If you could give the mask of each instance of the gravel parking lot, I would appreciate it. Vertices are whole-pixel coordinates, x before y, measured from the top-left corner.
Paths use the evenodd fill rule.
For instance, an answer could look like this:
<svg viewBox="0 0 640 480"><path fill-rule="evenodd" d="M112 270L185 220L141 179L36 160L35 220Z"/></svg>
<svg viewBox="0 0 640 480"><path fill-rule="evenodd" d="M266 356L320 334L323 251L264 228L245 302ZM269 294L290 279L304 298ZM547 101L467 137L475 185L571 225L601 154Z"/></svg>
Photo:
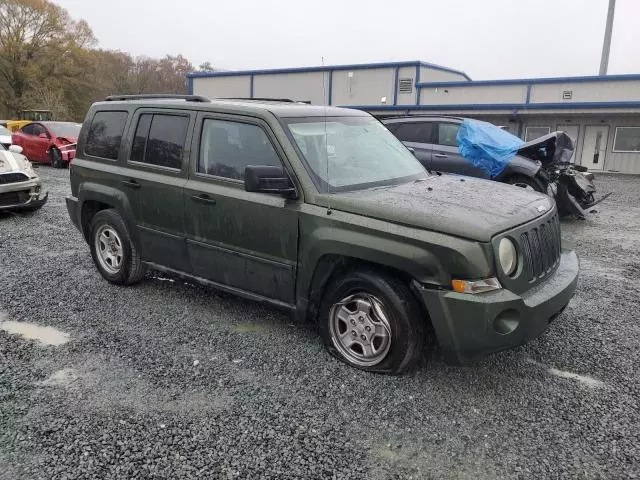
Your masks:
<svg viewBox="0 0 640 480"><path fill-rule="evenodd" d="M51 346L0 330L0 479L27 478L349 478L392 479L455 478L634 478L640 475L640 177L600 175L596 182L601 192L617 192L584 221L565 221L564 236L575 243L582 264L577 297L543 336L525 347L491 356L468 368L447 367L435 352L417 373L397 378L367 374L342 365L326 353L318 336L309 327L293 325L288 316L269 308L149 271L143 283L127 289L107 284L94 269L87 245L69 221L63 199L68 192L68 172L44 167L38 170L50 191L49 203L38 213L0 216L0 321L30 322L59 330L48 333Z"/></svg>

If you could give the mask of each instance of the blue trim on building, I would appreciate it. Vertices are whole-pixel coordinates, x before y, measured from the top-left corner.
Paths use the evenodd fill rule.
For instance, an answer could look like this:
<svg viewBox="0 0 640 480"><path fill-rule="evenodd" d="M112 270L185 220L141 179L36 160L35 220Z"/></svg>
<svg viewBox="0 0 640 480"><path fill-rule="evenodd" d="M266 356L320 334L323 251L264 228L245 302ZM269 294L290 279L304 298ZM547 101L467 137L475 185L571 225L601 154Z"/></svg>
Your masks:
<svg viewBox="0 0 640 480"><path fill-rule="evenodd" d="M433 105L398 105L394 106L390 105L344 105L340 107L370 111L395 110L411 111L414 110L507 110L511 111L524 110L557 109L569 109L592 108L596 109L605 108L640 108L640 101L625 101L621 102L577 102L555 103L542 103L516 104L512 103L496 104L455 104Z"/></svg>
<svg viewBox="0 0 640 480"><path fill-rule="evenodd" d="M416 68L415 82L416 96L415 105L418 105L420 101L420 89L419 87L421 74L420 76L420 65L417 65Z"/></svg>
<svg viewBox="0 0 640 480"><path fill-rule="evenodd" d="M411 66L420 66L432 69L458 74L471 81L471 78L464 72L434 64L420 61L405 61L403 62L386 62L363 64L305 67L274 69L251 70L241 71L199 72L191 72L186 75L190 78L201 78L235 76L278 74L305 73L328 71L353 70L365 70L383 68L395 68Z"/></svg>
<svg viewBox="0 0 640 480"><path fill-rule="evenodd" d="M193 95L194 87L193 85L194 81L192 77L188 77L187 79L188 87L188 93L189 95Z"/></svg>
<svg viewBox="0 0 640 480"><path fill-rule="evenodd" d="M333 71L329 71L328 74L328 97L327 101L329 106L333 105L332 104L332 89L333 75Z"/></svg>
<svg viewBox="0 0 640 480"><path fill-rule="evenodd" d="M250 78L250 98L254 98L254 75L251 75Z"/></svg>
<svg viewBox="0 0 640 480"><path fill-rule="evenodd" d="M526 99L525 103L528 104L530 104L531 94L532 89L532 85L530 84L527 85L526 95Z"/></svg>
<svg viewBox="0 0 640 480"><path fill-rule="evenodd" d="M426 82L416 85L420 88L429 88L466 86L483 86L506 85L539 84L570 83L600 82L623 81L640 81L640 74L624 74L622 75L590 76L558 77L549 77L522 79L490 80L482 80L466 82L455 81L437 82Z"/></svg>
<svg viewBox="0 0 640 480"><path fill-rule="evenodd" d="M397 101L399 84L399 67L396 67L394 73L394 86L393 101L393 105L397 105Z"/></svg>

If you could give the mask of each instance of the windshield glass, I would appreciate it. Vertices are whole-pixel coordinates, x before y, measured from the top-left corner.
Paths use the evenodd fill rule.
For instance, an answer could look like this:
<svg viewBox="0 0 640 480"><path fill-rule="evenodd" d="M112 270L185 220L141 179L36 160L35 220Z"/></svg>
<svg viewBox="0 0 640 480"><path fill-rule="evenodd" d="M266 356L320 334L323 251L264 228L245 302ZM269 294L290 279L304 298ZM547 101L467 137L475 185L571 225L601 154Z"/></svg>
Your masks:
<svg viewBox="0 0 640 480"><path fill-rule="evenodd" d="M68 122L51 122L46 124L46 125L56 136L60 137L73 138L78 138L81 127L81 124L79 124Z"/></svg>
<svg viewBox="0 0 640 480"><path fill-rule="evenodd" d="M402 183L417 179L426 175L424 168L401 142L373 117L326 117L292 118L285 120L294 139L305 160L316 185L321 192L346 191Z"/></svg>

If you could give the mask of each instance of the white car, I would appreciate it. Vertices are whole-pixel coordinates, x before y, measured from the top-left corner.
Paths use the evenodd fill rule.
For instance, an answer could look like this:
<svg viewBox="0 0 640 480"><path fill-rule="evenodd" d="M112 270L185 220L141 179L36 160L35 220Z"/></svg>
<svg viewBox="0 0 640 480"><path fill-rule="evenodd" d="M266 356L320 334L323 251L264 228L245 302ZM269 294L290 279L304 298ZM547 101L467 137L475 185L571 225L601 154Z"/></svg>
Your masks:
<svg viewBox="0 0 640 480"><path fill-rule="evenodd" d="M0 145L6 147L4 148L8 148L12 143L11 133L7 128L2 125L0 125Z"/></svg>
<svg viewBox="0 0 640 480"><path fill-rule="evenodd" d="M43 193L41 181L28 160L22 153L22 147L11 144L7 149L2 141L0 145L0 211L25 211L36 210L42 207L48 199L48 193Z"/></svg>

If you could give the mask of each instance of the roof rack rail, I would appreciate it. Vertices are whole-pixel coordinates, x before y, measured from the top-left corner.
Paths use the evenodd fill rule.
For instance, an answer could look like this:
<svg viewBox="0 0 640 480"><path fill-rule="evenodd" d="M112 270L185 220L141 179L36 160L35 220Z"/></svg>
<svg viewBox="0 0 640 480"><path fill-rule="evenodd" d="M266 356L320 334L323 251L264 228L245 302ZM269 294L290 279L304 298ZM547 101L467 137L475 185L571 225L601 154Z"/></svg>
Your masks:
<svg viewBox="0 0 640 480"><path fill-rule="evenodd" d="M293 103L301 103L291 99L285 98L280 98L258 97L226 97L224 98L218 98L221 100L228 100L251 101L270 101L274 102Z"/></svg>
<svg viewBox="0 0 640 480"><path fill-rule="evenodd" d="M197 102L209 103L211 100L205 97L197 95L164 94L135 94L133 95L112 95L105 98L105 101L127 101L131 100L174 99Z"/></svg>

